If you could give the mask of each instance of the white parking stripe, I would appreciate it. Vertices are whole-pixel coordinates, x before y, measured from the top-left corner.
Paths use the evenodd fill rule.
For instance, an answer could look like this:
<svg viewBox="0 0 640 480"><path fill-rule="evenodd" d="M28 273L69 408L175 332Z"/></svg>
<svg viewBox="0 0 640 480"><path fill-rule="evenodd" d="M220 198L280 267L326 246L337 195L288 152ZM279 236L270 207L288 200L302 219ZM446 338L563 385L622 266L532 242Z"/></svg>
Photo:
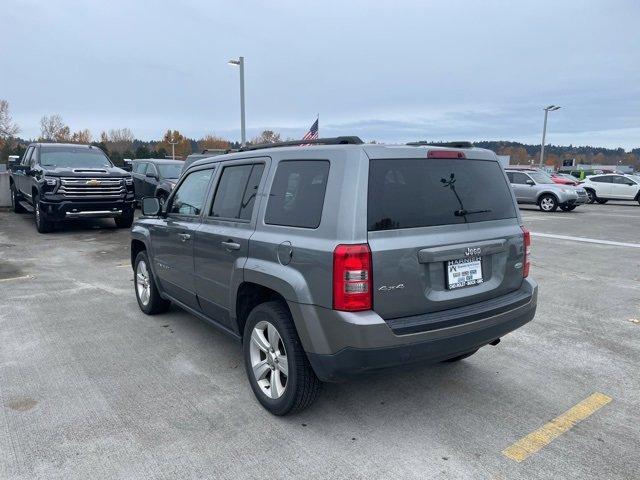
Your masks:
<svg viewBox="0 0 640 480"><path fill-rule="evenodd" d="M604 240L581 237L568 236L562 235L544 233L532 232L531 231L531 235L540 237L581 242L608 245L627 247L636 248L640 248L640 244L636 243L632 243L620 242Z"/></svg>

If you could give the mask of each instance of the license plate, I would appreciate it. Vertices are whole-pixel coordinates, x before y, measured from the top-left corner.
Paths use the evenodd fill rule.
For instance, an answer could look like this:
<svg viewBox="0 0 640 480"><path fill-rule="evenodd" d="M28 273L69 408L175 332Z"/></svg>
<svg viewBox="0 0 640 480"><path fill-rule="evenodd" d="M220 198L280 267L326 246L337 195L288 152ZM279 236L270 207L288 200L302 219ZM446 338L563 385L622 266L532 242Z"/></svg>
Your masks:
<svg viewBox="0 0 640 480"><path fill-rule="evenodd" d="M477 285L483 282L482 269L482 262L481 257L472 257L468 258L447 261L447 285L448 289L454 289L469 286Z"/></svg>

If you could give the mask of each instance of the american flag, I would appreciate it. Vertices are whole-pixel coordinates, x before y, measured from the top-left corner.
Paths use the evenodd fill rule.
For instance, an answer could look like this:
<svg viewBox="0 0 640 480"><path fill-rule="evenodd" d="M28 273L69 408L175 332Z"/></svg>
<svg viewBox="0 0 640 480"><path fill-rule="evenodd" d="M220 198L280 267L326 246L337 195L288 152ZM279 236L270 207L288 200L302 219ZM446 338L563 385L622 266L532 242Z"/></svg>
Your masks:
<svg viewBox="0 0 640 480"><path fill-rule="evenodd" d="M307 133L303 136L303 140L314 140L318 139L319 123L319 119L316 119L316 120L311 127Z"/></svg>

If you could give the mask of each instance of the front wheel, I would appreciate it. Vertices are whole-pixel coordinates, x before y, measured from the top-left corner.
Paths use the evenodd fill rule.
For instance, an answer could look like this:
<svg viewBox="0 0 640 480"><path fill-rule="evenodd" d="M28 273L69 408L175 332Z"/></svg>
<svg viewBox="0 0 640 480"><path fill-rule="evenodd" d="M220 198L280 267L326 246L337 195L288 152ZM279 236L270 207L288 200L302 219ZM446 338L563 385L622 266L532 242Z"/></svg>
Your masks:
<svg viewBox="0 0 640 480"><path fill-rule="evenodd" d="M588 202L586 203L592 204L596 201L596 197L597 198L595 193L593 190L587 189Z"/></svg>
<svg viewBox="0 0 640 480"><path fill-rule="evenodd" d="M159 201L160 206L164 209L164 207L168 198L168 196L166 193L160 192L157 195L157 197Z"/></svg>
<svg viewBox="0 0 640 480"><path fill-rule="evenodd" d="M15 185L12 183L10 187L11 205L12 211L15 213L24 213L25 209L20 205L19 200L18 194L16 190Z"/></svg>
<svg viewBox="0 0 640 480"><path fill-rule="evenodd" d="M250 312L245 326L243 338L243 348L246 372L252 389L256 397L263 407L273 414L281 416L289 413L303 410L313 403L320 393L321 385L309 363L298 336L289 311L279 302L273 301L258 305Z"/></svg>
<svg viewBox="0 0 640 480"><path fill-rule="evenodd" d="M137 302L141 310L148 315L152 315L165 312L170 307L170 301L163 299L158 291L153 274L151 270L148 257L145 251L141 251L137 256L134 263L134 283Z"/></svg>
<svg viewBox="0 0 640 480"><path fill-rule="evenodd" d="M129 228L131 227L134 220L134 214L132 213L125 216L118 217L114 218L115 223L118 228Z"/></svg>
<svg viewBox="0 0 640 480"><path fill-rule="evenodd" d="M557 210L558 206L558 201L553 195L547 194L541 197L539 201L539 207L541 211L548 212L553 212Z"/></svg>
<svg viewBox="0 0 640 480"><path fill-rule="evenodd" d="M34 212L34 216L35 220L36 228L39 233L50 233L53 229L53 224L46 219L46 214L42 211L42 207L39 201L39 196L35 194L33 198Z"/></svg>

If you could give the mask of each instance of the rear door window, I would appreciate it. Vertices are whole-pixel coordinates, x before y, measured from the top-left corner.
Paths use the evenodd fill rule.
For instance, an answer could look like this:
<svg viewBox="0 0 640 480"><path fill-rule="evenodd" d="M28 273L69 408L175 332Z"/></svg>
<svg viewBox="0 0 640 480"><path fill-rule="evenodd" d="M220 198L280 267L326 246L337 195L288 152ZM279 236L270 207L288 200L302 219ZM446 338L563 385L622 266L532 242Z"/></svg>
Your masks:
<svg viewBox="0 0 640 480"><path fill-rule="evenodd" d="M602 176L598 177L594 177L590 178L590 181L598 183L611 183L612 181L612 176Z"/></svg>
<svg viewBox="0 0 640 480"><path fill-rule="evenodd" d="M516 184L527 184L527 181L531 179L526 174L519 172L512 172L511 175L510 179L511 183Z"/></svg>
<svg viewBox="0 0 640 480"><path fill-rule="evenodd" d="M287 160L279 163L272 185L265 215L265 223L267 224L316 229L320 224L329 171L329 162L325 160Z"/></svg>
<svg viewBox="0 0 640 480"><path fill-rule="evenodd" d="M217 188L210 215L219 218L250 220L254 205L259 183L264 169L264 164L247 164L245 165L235 165L224 167Z"/></svg>
<svg viewBox="0 0 640 480"><path fill-rule="evenodd" d="M370 231L411 228L464 223L471 223L511 218L517 216L509 186L506 181L501 166L495 161L464 159L426 159L382 159L370 161L368 196L368 227Z"/></svg>

